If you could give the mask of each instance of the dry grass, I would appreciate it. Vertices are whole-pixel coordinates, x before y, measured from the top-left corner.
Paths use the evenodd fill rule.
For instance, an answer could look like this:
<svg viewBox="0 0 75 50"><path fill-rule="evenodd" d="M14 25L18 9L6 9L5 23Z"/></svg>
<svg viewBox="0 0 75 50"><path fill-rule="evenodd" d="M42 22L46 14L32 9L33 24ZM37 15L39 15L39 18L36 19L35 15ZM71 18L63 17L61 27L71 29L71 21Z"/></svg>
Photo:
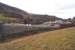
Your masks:
<svg viewBox="0 0 75 50"><path fill-rule="evenodd" d="M26 37L23 37L16 40L11 41L11 42L0 44L0 50L75 50L75 28L70 28L66 29L63 29L54 31L46 32L34 35Z"/></svg>

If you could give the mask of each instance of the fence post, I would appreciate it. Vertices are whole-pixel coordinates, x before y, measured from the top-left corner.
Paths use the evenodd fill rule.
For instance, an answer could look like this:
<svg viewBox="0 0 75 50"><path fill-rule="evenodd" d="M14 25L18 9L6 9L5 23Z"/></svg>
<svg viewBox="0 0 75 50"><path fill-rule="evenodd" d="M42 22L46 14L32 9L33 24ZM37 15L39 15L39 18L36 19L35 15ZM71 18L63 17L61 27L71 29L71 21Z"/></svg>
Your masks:
<svg viewBox="0 0 75 50"><path fill-rule="evenodd" d="M5 40L5 35L3 29L4 31L4 26L3 22L0 22L0 42L4 42Z"/></svg>

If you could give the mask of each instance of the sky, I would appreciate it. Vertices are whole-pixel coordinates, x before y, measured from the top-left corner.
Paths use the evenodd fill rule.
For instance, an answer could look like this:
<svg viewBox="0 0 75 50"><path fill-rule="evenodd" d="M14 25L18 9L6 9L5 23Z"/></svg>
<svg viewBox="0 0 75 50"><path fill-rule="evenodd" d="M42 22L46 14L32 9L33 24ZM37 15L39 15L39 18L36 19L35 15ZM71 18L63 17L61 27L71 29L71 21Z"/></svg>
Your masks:
<svg viewBox="0 0 75 50"><path fill-rule="evenodd" d="M61 18L73 18L71 17L75 16L75 0L0 0L0 2L7 4L11 6L13 6L21 9L30 13L40 14L53 15L54 15Z"/></svg>

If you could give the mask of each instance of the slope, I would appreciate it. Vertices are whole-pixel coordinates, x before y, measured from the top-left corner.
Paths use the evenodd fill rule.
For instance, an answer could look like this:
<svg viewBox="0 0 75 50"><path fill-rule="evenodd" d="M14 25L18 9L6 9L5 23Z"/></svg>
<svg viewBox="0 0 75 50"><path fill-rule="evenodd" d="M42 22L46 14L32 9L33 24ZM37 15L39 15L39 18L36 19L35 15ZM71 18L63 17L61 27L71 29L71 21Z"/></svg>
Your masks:
<svg viewBox="0 0 75 50"><path fill-rule="evenodd" d="M46 32L34 35L33 36L23 37L19 39L14 40L10 42L2 44L0 44L0 50L75 50L75 28L72 27L72 28L63 29L54 31Z"/></svg>

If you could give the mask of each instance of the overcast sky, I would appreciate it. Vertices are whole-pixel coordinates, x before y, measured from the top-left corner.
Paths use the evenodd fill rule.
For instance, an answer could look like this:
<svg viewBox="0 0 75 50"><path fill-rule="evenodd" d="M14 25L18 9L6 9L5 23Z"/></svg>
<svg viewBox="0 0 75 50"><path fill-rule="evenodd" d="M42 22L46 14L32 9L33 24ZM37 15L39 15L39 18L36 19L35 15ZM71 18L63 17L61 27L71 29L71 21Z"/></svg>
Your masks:
<svg viewBox="0 0 75 50"><path fill-rule="evenodd" d="M0 0L0 2L2 2L9 5L19 8L26 11L30 13L41 14L55 15L58 17L65 18L71 18L69 17L73 18L71 17L75 16L75 0Z"/></svg>

